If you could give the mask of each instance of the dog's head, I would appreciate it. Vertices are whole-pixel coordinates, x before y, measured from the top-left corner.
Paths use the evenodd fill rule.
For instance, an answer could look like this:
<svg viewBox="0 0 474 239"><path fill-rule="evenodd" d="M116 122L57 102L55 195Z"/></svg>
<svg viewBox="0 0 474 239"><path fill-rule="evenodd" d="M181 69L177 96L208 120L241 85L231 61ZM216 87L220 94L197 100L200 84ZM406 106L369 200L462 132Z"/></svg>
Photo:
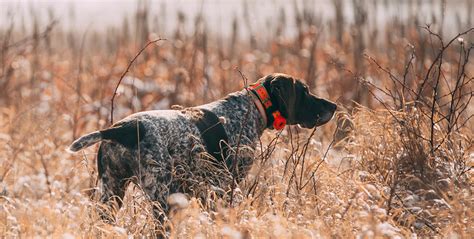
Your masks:
<svg viewBox="0 0 474 239"><path fill-rule="evenodd" d="M307 85L289 75L281 74L271 74L263 78L263 83L269 94L272 101L277 103L277 106L283 117L287 120L287 124L293 125L298 124L305 128L311 128L325 124L332 118L337 106L333 103L327 100L317 97L311 93L310 93Z"/></svg>

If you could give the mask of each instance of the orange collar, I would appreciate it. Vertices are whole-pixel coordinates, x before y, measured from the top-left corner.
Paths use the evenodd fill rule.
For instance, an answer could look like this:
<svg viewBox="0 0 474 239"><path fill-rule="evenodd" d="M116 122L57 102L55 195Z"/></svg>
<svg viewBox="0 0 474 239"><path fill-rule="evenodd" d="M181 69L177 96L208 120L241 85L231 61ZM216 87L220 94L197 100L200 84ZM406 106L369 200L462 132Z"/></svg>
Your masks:
<svg viewBox="0 0 474 239"><path fill-rule="evenodd" d="M267 90L261 82L257 82L249 86L252 93L254 93L257 97L263 106L265 110L265 112L267 119L267 126L268 128L271 124L272 125L274 129L279 130L283 129L286 124L286 119L282 116L280 112L272 102Z"/></svg>

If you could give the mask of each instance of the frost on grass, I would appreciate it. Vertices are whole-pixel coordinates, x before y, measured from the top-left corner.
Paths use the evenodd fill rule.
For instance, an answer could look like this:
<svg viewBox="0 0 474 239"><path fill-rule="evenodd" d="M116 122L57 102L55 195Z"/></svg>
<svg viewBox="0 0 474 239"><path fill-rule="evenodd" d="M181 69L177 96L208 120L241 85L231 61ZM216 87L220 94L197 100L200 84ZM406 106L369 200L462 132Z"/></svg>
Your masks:
<svg viewBox="0 0 474 239"><path fill-rule="evenodd" d="M306 80L313 92L338 102L338 107L349 109L342 120L336 119L317 129L313 138L307 141L309 130L289 126L273 141L278 132L272 131L264 134L253 167L246 179L234 188L232 206L229 201L231 193L226 188L209 187L209 195L224 194L224 198L210 197L209 202L179 194L170 195L169 202L175 206L164 226L153 218L153 205L138 187L131 185L127 190L123 208L114 212L117 220L113 225L102 222L97 209L102 207L97 198L97 174L96 149L92 148L76 155L64 154L64 148L80 134L108 127L110 85L114 85L140 43L139 39L130 40L129 34L136 31L138 38L148 39L148 12L136 12L146 21L136 25L147 29L134 29L124 20L124 30L112 29L104 34L84 34L84 49L79 49L81 38L72 30L65 29L45 38L36 31L43 28L38 22L30 39L28 30L14 28L10 38L8 29L0 29L2 42L0 76L0 228L3 238L153 238L166 227L173 238L362 238L373 237L408 238L425 237L470 238L472 234L472 203L474 154L472 150L472 121L467 121L464 130L456 130L433 154L430 149L428 132L433 131L434 146L442 141L442 131L451 117L465 121L474 110L467 100L455 101L454 107L467 108L466 114L437 114L432 124L419 120L431 116L422 108L433 94L438 96L431 106L434 110L450 108L450 97L456 100L472 96L472 64L466 64L465 72L456 64L465 59L472 40L472 33L454 38L452 48L442 57L442 65L434 65L419 99L403 99L413 93L392 80L406 81L408 87L419 84L440 47L435 43L436 37L424 33L417 23L409 22L418 16L406 17L406 22L393 21L380 33L358 29L372 24L357 24L352 27L341 27L337 42L333 42L332 27L319 32L318 18L306 10L300 15L297 7L294 14L298 23L298 38L288 38L280 34L288 25L285 16L269 23L278 34L258 34L251 37L251 43L239 41L242 21L236 18L232 42L208 33L204 18L196 18L196 31L186 32L189 20L184 13L177 14L181 25L167 44L146 51L135 63L119 88L115 113L116 119L141 110L166 109L175 104L190 106L202 104L242 88L243 84L233 73L232 68L237 64L249 77L250 83L260 76L275 72L284 72ZM372 54L384 63L373 69L364 64L363 51ZM397 111L388 110L383 106L390 101L402 101ZM441 76L441 87L434 92L436 74ZM457 78L465 90L448 93L455 88ZM374 92L365 91L363 83L381 89ZM370 108L360 107L356 102L361 102ZM357 11L376 8L359 7ZM408 61L414 49L413 62ZM342 1L334 1L342 9ZM413 63L407 67L399 62ZM307 142L306 154L301 153ZM383 77L387 70L392 76Z"/></svg>

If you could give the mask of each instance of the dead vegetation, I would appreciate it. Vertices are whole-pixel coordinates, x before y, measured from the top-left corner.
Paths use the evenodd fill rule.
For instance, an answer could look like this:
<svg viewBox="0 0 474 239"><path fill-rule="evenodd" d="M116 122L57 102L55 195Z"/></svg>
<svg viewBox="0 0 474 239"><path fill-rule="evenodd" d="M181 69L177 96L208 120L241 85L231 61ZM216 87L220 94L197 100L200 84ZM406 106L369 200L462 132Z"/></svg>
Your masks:
<svg viewBox="0 0 474 239"><path fill-rule="evenodd" d="M279 9L267 35L261 34L249 20L253 12L244 2L244 13L233 20L230 37L211 30L202 11L194 20L179 11L173 33L153 47L144 48L153 32L168 22L148 10L147 1L142 1L132 22L125 19L121 28L109 28L106 33L61 28L61 21L52 14L44 25L35 17L29 30L23 30L13 21L0 31L0 230L3 237L103 237L154 236L161 228L153 218L150 204L137 186L130 186L122 209L117 212L117 222L112 225L100 221L96 208L101 207L94 196L97 174L94 148L79 155L70 155L63 151L72 140L83 133L109 126L111 98L115 98L115 119L137 111L167 108L173 104L194 105L216 99L244 87L236 66L252 81L271 72L284 72L304 79L317 94L336 101L343 110L332 123L313 131L290 126L281 132L268 132L262 137L251 174L232 191L232 205L216 196L217 192L209 190L209 202L178 195L169 202L175 206L168 224L173 237L285 238L354 237L394 237L431 236L470 238L473 234L473 114L474 66L471 61L474 38L471 0L454 2L465 5L467 19L456 17L459 35L450 36L442 26L447 25L444 14L438 14L429 22L423 22L411 5L409 17L387 20L385 26L377 27L375 11L389 6L375 1L355 1L351 4L333 0L334 18L325 22L310 8L311 1L294 1L290 8ZM297 34L293 37L286 35L291 22L295 22ZM353 8L355 20L347 19L344 8ZM441 9L449 2L432 3ZM185 25L193 22L193 30L188 32ZM134 59L140 48L144 53ZM295 19L287 19L290 11Z"/></svg>

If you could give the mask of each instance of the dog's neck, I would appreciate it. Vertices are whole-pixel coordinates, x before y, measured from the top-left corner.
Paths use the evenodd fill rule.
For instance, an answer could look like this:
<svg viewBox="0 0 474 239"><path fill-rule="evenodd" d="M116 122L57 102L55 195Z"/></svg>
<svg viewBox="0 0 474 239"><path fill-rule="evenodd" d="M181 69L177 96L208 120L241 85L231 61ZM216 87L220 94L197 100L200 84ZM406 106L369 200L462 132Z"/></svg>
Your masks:
<svg viewBox="0 0 474 239"><path fill-rule="evenodd" d="M257 97L257 96L250 92L247 93L251 96L251 97L260 115L261 125L263 125L265 127L267 124L267 119L268 121L264 107L261 102Z"/></svg>
<svg viewBox="0 0 474 239"><path fill-rule="evenodd" d="M224 127L229 136L229 138L231 145L237 144L240 139L247 142L242 142L242 145L249 145L256 142L266 128L266 121L263 117L264 114L260 112L257 102L254 102L253 98L249 95L253 94L244 88L243 90L229 94L228 96L220 100L200 106L200 108L205 108L210 110L219 117L223 117L225 120ZM239 132L243 132L241 136Z"/></svg>

